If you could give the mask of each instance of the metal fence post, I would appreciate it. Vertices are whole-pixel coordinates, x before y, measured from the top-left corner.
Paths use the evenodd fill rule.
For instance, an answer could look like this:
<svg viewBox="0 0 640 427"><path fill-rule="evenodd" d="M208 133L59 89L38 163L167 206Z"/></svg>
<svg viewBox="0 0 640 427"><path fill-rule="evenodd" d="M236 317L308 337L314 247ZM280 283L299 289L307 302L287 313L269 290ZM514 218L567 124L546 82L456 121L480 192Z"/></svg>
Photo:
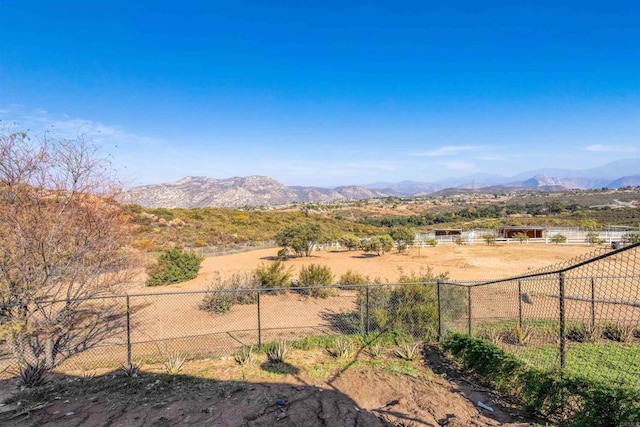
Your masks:
<svg viewBox="0 0 640 427"><path fill-rule="evenodd" d="M126 297L126 320L127 342L127 365L132 367L132 353L131 334L130 311L130 297L128 294Z"/></svg>
<svg viewBox="0 0 640 427"><path fill-rule="evenodd" d="M591 324L592 328L595 328L596 323L595 304L595 280L593 277L591 280Z"/></svg>
<svg viewBox="0 0 640 427"><path fill-rule="evenodd" d="M566 366L566 351L565 308L565 276L563 271L559 275L559 306L560 316L559 320L560 322L559 326L560 342L560 365L563 370Z"/></svg>
<svg viewBox="0 0 640 427"><path fill-rule="evenodd" d="M366 334L369 334L370 330L370 326L369 307L369 290L370 286L366 286L366 299L365 314L366 318L365 329Z"/></svg>
<svg viewBox="0 0 640 427"><path fill-rule="evenodd" d="M472 287L470 286L466 289L468 289L468 335L472 336Z"/></svg>
<svg viewBox="0 0 640 427"><path fill-rule="evenodd" d="M521 282L519 279L517 283L518 285L518 323L521 330L522 330L522 301L522 287Z"/></svg>
<svg viewBox="0 0 640 427"><path fill-rule="evenodd" d="M262 347L261 326L261 313L260 296L261 292L259 290L257 293L257 313L258 333L258 348L261 349Z"/></svg>
<svg viewBox="0 0 640 427"><path fill-rule="evenodd" d="M442 322L441 301L441 296L440 281L438 278L437 283L437 305L438 321L438 325L437 340L441 342L442 336Z"/></svg>

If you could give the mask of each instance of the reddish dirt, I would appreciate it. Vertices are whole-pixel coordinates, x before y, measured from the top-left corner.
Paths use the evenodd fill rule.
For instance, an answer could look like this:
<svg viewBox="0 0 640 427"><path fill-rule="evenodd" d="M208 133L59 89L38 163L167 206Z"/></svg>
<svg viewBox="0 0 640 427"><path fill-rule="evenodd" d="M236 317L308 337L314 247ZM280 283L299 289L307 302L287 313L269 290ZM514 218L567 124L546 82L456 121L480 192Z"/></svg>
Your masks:
<svg viewBox="0 0 640 427"><path fill-rule="evenodd" d="M411 362L399 361L390 356L375 360L363 353L357 353L351 360L336 360L320 350L294 353L286 366L241 368L232 361L217 360L189 362L188 373L199 379L143 372L138 378L126 378L116 374L90 380L60 378L42 390L44 399L34 404L23 399L18 407L14 402L0 417L3 426L173 426L184 425L247 426L432 426L530 426L533 418L509 404L490 391L465 380L450 361L446 360L436 347L426 347L423 360ZM478 400L490 406L493 412L478 407ZM323 373L318 366L328 367Z"/></svg>
<svg viewBox="0 0 640 427"><path fill-rule="evenodd" d="M327 265L332 268L336 281L343 274L349 270L368 276L372 279L378 278L384 281L393 282L397 280L401 271L408 273L419 273L421 268L431 267L436 274L448 273L451 280L475 280L501 278L517 275L558 263L593 251L595 247L584 245L578 246L543 244L526 244L513 243L494 245L481 244L458 246L454 245L419 248L413 248L406 252L400 253L395 252L377 256L359 251L313 251L311 257L291 258L285 264L293 267L294 277L301 266L313 263ZM205 258L197 279L178 284L151 288L144 287L144 276L139 278L131 293L147 293L198 290L206 290L217 272L224 278L236 273L251 273L262 263L269 263L278 252L278 248L259 250L216 257Z"/></svg>

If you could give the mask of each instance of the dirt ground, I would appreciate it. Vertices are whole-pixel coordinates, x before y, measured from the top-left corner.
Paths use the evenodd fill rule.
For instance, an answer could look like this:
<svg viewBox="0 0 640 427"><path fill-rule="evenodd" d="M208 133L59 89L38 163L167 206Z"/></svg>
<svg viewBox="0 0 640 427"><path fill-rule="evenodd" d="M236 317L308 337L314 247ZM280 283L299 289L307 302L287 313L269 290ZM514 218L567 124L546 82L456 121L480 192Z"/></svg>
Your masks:
<svg viewBox="0 0 640 427"><path fill-rule="evenodd" d="M531 425L532 417L523 413L495 394L464 377L436 348L427 346L420 361L407 362L395 357L391 348L380 361L363 349L347 360L332 358L326 350L319 349L303 352L299 349L286 366L269 366L264 355L250 368L240 366L231 358L188 361L181 375L162 375L162 366L144 366L145 371L135 378L127 378L116 372L93 378L60 376L30 397L23 395L11 398L16 392L15 380L0 381L0 409L0 424L20 426L52 425L61 426L145 426L168 425L261 426L434 426L439 425L460 426ZM310 263L329 265L337 278L349 270L391 282L396 281L401 272L420 272L421 268L432 267L435 274L447 272L453 280L476 280L512 276L564 261L595 250L586 246L511 244L501 245L443 246L410 250L407 254L389 253L381 257L365 255L361 252L333 251L314 252L312 257L287 260L295 271ZM153 296L153 304L132 313L134 332L141 331L153 338L168 337L174 327L188 320L205 328L226 327L235 317L239 326L251 321L252 306L235 307L222 324L215 319L207 319L196 309L201 294L187 294L177 299L149 295L131 300L147 304ZM276 256L277 248L205 259L198 278L181 284L151 288L135 285L128 291L134 295L181 291L206 290L217 273L226 278L235 273L247 273ZM262 319L276 329L292 315L299 320L309 316L315 318L329 306L334 311L353 302L339 295L320 301L302 301L297 295L287 295L262 302L273 305L273 319ZM490 406L494 412L478 407L478 401Z"/></svg>
<svg viewBox="0 0 640 427"><path fill-rule="evenodd" d="M414 248L402 253L393 252L378 256L357 251L313 251L311 257L295 258L289 259L286 264L293 267L294 277L302 265L319 264L330 266L336 279L349 270L368 276L372 279L378 278L384 281L395 282L402 273L420 272L421 268L431 267L435 274L447 272L451 280L476 280L500 278L514 276L571 259L598 249L592 246L581 245L577 246L545 244L526 244L513 243L509 244L488 245L484 244L457 246L452 245L420 248ZM130 293L147 293L198 290L206 290L217 272L224 278L236 273L250 273L263 263L269 263L279 251L275 248L207 258L203 261L201 271L196 279L178 284L150 288L144 287L144 278L142 275Z"/></svg>
<svg viewBox="0 0 640 427"><path fill-rule="evenodd" d="M117 373L90 379L60 377L45 386L31 400L22 395L14 402L0 409L0 424L10 426L175 426L179 425L244 426L422 426L528 426L534 423L534 417L521 411L494 393L464 378L455 365L445 358L437 347L427 345L418 361L405 361L394 357L390 348L384 356L376 358L364 351L358 351L349 358L334 358L325 350L295 351L285 364L268 364L264 356L256 355L254 364L242 367L231 360L207 360L188 362L182 375L160 374L160 367L150 368L135 378L129 378ZM0 385L0 391L16 386L6 381ZM481 408L477 402L485 403L492 411Z"/></svg>

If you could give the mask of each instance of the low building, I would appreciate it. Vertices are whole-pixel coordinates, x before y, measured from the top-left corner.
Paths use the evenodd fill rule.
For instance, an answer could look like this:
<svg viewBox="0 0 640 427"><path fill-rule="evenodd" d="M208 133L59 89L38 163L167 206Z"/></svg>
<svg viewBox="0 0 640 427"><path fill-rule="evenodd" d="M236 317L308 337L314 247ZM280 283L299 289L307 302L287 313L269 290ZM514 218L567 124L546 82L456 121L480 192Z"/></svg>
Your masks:
<svg viewBox="0 0 640 427"><path fill-rule="evenodd" d="M526 235L529 238L542 238L545 230L543 227L533 226L504 226L499 229L498 236L501 238L515 238L515 236L521 233Z"/></svg>
<svg viewBox="0 0 640 427"><path fill-rule="evenodd" d="M436 229L435 231L435 235L436 237L447 236L452 236L456 237L462 235L462 230L460 229Z"/></svg>

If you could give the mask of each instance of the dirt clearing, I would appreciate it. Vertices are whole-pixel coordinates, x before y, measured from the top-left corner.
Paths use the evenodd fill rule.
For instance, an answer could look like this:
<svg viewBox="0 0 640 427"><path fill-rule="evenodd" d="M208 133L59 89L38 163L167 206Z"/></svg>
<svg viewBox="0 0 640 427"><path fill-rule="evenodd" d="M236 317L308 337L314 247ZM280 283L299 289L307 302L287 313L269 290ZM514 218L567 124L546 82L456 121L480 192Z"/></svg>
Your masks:
<svg viewBox="0 0 640 427"><path fill-rule="evenodd" d="M360 251L313 251L311 257L293 258L286 261L286 266L292 266L295 276L301 266L313 263L327 265L332 269L336 280L343 274L349 270L366 275L373 279L378 278L384 281L395 282L401 273L419 272L426 267L431 267L436 274L447 272L452 280L475 280L500 278L518 275L567 260L595 250L593 246L577 246L546 244L512 244L488 245L441 246L420 248L414 248L402 253L393 252L378 256L364 253ZM149 288L143 286L144 278L140 278L137 284L131 292L137 293L142 292L146 293L191 290L205 290L218 272L224 278L236 273L251 273L262 263L268 263L276 256L278 249L272 248L216 257L206 258L202 264L202 269L196 279L179 284Z"/></svg>

